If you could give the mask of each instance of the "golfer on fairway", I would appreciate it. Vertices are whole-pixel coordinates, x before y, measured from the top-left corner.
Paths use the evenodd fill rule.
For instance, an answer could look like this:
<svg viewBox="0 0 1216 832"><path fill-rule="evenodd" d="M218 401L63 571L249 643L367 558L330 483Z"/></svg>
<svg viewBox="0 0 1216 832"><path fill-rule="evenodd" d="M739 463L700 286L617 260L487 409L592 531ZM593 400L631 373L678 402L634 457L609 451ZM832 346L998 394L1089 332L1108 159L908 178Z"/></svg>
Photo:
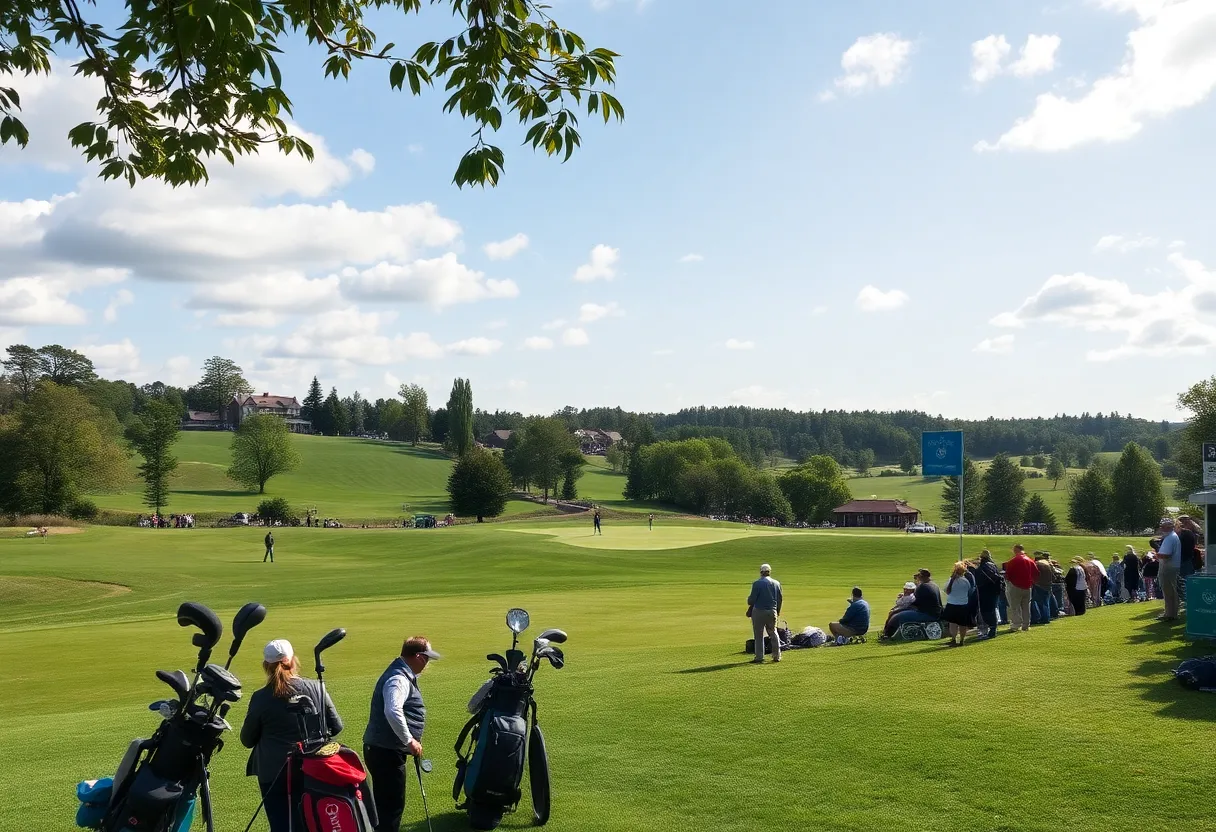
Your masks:
<svg viewBox="0 0 1216 832"><path fill-rule="evenodd" d="M763 663L765 651L763 639L766 629L770 637L774 663L780 661L780 643L776 628L776 622L781 610L783 601L780 583L771 577L771 566L766 563L760 566L760 576L752 585L748 601L748 614L752 620L755 649L755 657L752 663Z"/></svg>
<svg viewBox="0 0 1216 832"><path fill-rule="evenodd" d="M372 792L379 820L376 832L399 832L406 796L406 762L410 756L422 758L421 740L425 725L426 711L418 684L418 677L432 661L440 658L425 637L416 636L405 640L399 657L393 661L380 677L372 694L370 717L364 736L364 760L372 781Z"/></svg>
<svg viewBox="0 0 1216 832"><path fill-rule="evenodd" d="M270 562L274 563L274 553L273 548L274 544L274 540L272 532L268 531L264 539L265 548L264 563L269 559Z"/></svg>

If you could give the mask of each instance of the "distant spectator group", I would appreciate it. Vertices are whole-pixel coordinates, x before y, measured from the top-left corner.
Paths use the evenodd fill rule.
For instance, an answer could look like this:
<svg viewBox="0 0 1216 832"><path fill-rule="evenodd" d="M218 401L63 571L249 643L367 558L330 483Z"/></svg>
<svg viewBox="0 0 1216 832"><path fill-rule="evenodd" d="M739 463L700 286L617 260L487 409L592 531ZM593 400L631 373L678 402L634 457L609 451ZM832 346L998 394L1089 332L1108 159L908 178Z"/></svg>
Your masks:
<svg viewBox="0 0 1216 832"><path fill-rule="evenodd" d="M137 516L136 525L142 528L175 528L182 529L195 527L195 519L193 514L172 514L167 516L156 514L145 516L141 514Z"/></svg>

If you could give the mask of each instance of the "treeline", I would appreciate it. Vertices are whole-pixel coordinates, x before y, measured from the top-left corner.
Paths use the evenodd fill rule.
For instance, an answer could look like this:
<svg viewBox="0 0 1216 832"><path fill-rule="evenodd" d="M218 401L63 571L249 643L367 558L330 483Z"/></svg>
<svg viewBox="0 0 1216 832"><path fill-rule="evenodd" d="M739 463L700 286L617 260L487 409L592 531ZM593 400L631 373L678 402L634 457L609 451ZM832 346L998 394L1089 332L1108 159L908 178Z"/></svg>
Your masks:
<svg viewBox="0 0 1216 832"><path fill-rule="evenodd" d="M700 515L745 516L787 524L794 522L821 522L831 518L833 508L852 499L839 465L828 456L814 456L800 466L776 476L757 469L742 459L725 439L713 437L661 441L631 449L626 463L627 479L624 495L627 499L661 501Z"/></svg>

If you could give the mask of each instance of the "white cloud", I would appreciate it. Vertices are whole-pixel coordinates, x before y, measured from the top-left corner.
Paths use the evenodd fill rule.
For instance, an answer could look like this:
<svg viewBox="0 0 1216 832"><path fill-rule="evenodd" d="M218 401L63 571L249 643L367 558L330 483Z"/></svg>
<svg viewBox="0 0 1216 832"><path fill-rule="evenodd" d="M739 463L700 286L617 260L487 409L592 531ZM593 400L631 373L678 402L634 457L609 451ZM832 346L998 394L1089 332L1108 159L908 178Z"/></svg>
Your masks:
<svg viewBox="0 0 1216 832"><path fill-rule="evenodd" d="M492 260L508 260L528 247L530 241L527 235L522 233L518 233L503 241L487 243L484 247L485 254Z"/></svg>
<svg viewBox="0 0 1216 832"><path fill-rule="evenodd" d="M76 325L85 323L87 315L83 309L67 301L68 289L60 284L40 277L16 277L0 281L0 325L16 326L35 325Z"/></svg>
<svg viewBox="0 0 1216 832"><path fill-rule="evenodd" d="M367 151L361 148L357 148L348 156L348 161L363 173L368 174L374 171L376 161L374 156Z"/></svg>
<svg viewBox="0 0 1216 832"><path fill-rule="evenodd" d="M810 314L817 317L826 314L829 309L825 306L820 305L813 307Z"/></svg>
<svg viewBox="0 0 1216 832"><path fill-rule="evenodd" d="M1021 48L1018 60L1009 66L1009 70L1015 77L1024 78L1052 72L1056 66L1056 56L1061 44L1061 38L1056 35L1032 35L1028 36L1027 42Z"/></svg>
<svg viewBox="0 0 1216 832"><path fill-rule="evenodd" d="M585 330L581 328L567 328L562 335L562 343L567 346L583 346L589 344L589 338Z"/></svg>
<svg viewBox="0 0 1216 832"><path fill-rule="evenodd" d="M553 348L554 343L551 338L540 336L532 336L525 339L523 346L527 349L532 350L547 350Z"/></svg>
<svg viewBox="0 0 1216 832"><path fill-rule="evenodd" d="M445 347L445 351L449 354L465 356L487 356L497 351L502 345L501 341L480 337L472 337L449 344Z"/></svg>
<svg viewBox="0 0 1216 832"><path fill-rule="evenodd" d="M401 264L382 262L371 268L360 271L350 267L342 272L342 293L351 299L403 302L426 302L438 307L489 299L513 298L518 296L519 290L513 281L488 278L481 272L470 269L458 261L455 253L449 252L440 257Z"/></svg>
<svg viewBox="0 0 1216 832"><path fill-rule="evenodd" d="M971 46L972 60L971 79L978 84L983 84L1000 75L1011 51L1010 45L1003 35L990 35L983 39L973 42Z"/></svg>
<svg viewBox="0 0 1216 832"><path fill-rule="evenodd" d="M430 359L442 357L444 350L428 333L411 333L407 335L388 335L380 333L381 327L395 319L395 312L365 313L354 306L323 312L305 321L293 332L284 338L255 343L271 358L330 359L357 365L383 365L417 358Z"/></svg>
<svg viewBox="0 0 1216 832"><path fill-rule="evenodd" d="M624 314L616 302L610 302L604 305L593 303L584 303L580 308L579 323L592 323L608 317L619 317Z"/></svg>
<svg viewBox="0 0 1216 832"><path fill-rule="evenodd" d="M1137 13L1141 24L1128 35L1125 60L1117 70L1096 80L1078 99L1067 99L1050 92L1038 96L1033 113L1020 119L995 142L980 141L974 148L978 151L1004 150L1063 151L1090 143L1126 141L1141 132L1146 122L1201 103L1216 87L1216 4L1208 0L1100 0L1100 5L1112 11Z"/></svg>
<svg viewBox="0 0 1216 832"><path fill-rule="evenodd" d="M889 87L902 79L913 49L913 43L893 33L878 33L860 37L842 56L841 65L845 73L834 81L835 88L846 93L855 94L877 88ZM830 91L821 96L821 100L832 100L836 95Z"/></svg>
<svg viewBox="0 0 1216 832"><path fill-rule="evenodd" d="M141 377L139 351L129 339L124 338L121 342L112 344L77 346L73 348L92 359L99 375L107 378L132 380Z"/></svg>
<svg viewBox="0 0 1216 832"><path fill-rule="evenodd" d="M287 272L282 274L271 274L234 281L206 285L194 292L185 304L187 308L233 312L268 310L298 313L330 309L340 304L339 279L333 275L324 278L310 279L296 272Z"/></svg>
<svg viewBox="0 0 1216 832"><path fill-rule="evenodd" d="M976 84L981 85L1007 72L1021 79L1053 71L1056 66L1056 55L1062 42L1058 35L1037 35L1031 34L1021 48L1017 60L1009 61L1012 49L1004 35L990 35L983 39L973 42L971 46L972 58L971 78Z"/></svg>
<svg viewBox="0 0 1216 832"><path fill-rule="evenodd" d="M696 253L688 253L679 258L679 262L684 263L702 262L704 259L703 255Z"/></svg>
<svg viewBox="0 0 1216 832"><path fill-rule="evenodd" d="M509 379L506 383L506 389L515 392L519 392L524 390L528 387L528 383L526 380L514 379Z"/></svg>
<svg viewBox="0 0 1216 832"><path fill-rule="evenodd" d="M173 356L166 360L154 380L159 379L170 385L186 388L198 380L199 374L190 358L186 356Z"/></svg>
<svg viewBox="0 0 1216 832"><path fill-rule="evenodd" d="M1156 247L1160 242L1158 238L1143 235L1136 237L1129 238L1119 235L1105 235L1094 245L1094 253L1100 253L1110 251L1120 254L1125 254L1138 249Z"/></svg>
<svg viewBox="0 0 1216 832"><path fill-rule="evenodd" d="M1048 325L1114 337L1120 341L1113 346L1091 350L1086 354L1090 360L1101 361L1132 355L1168 356L1201 354L1216 344L1216 326L1207 322L1216 312L1216 274L1200 263L1173 252L1167 259L1184 281L1181 289L1164 288L1154 294L1135 292L1124 282L1080 273L1052 276L1016 310L999 314L990 321L996 326L1021 328L1031 324Z"/></svg>
<svg viewBox="0 0 1216 832"><path fill-rule="evenodd" d="M1177 251L1183 249L1186 245L1185 241L1179 240L1175 240L1170 242L1168 248L1172 251Z"/></svg>
<svg viewBox="0 0 1216 832"><path fill-rule="evenodd" d="M755 343L750 340L742 340L735 338L730 338L725 343L725 347L729 350L734 350L738 351L751 350L755 348Z"/></svg>
<svg viewBox="0 0 1216 832"><path fill-rule="evenodd" d="M568 325L568 321L560 318L545 323L541 325L542 330L549 331L560 329Z"/></svg>
<svg viewBox="0 0 1216 832"><path fill-rule="evenodd" d="M256 329L278 326L283 320L282 316L275 312L266 310L257 310L253 311L216 314L214 321L215 325L227 328Z"/></svg>
<svg viewBox="0 0 1216 832"><path fill-rule="evenodd" d="M891 311L906 305L910 299L908 295L901 290L893 289L885 292L872 285L867 285L860 290L856 300L856 305L865 312L872 312Z"/></svg>
<svg viewBox="0 0 1216 832"><path fill-rule="evenodd" d="M573 279L578 282L589 282L597 280L612 280L616 275L616 264L619 259L619 249L613 248L604 244L598 244L591 251L588 263L579 266L574 275Z"/></svg>
<svg viewBox="0 0 1216 832"><path fill-rule="evenodd" d="M120 307L131 304L134 300L134 294L126 289L121 289L111 297L110 300L103 313L103 317L106 322L112 323L118 320L118 311Z"/></svg>
<svg viewBox="0 0 1216 832"><path fill-rule="evenodd" d="M1008 334L985 339L978 344L974 349L975 352L998 354L1008 354L1012 352L1015 339L1014 335Z"/></svg>
<svg viewBox="0 0 1216 832"><path fill-rule="evenodd" d="M662 348L653 350L651 354L657 357L674 355L675 350L670 348Z"/></svg>

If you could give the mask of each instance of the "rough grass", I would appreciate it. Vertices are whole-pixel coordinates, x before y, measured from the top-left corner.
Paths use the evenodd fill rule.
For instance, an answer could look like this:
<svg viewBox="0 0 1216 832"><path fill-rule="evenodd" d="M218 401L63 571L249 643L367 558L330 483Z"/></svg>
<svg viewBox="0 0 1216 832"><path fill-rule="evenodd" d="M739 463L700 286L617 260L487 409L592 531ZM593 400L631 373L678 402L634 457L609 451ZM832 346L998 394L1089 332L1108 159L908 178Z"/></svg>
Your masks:
<svg viewBox="0 0 1216 832"><path fill-rule="evenodd" d="M468 828L449 802L454 742L469 696L486 674L485 654L508 647L502 614L513 604L530 609L534 632L551 625L569 629L567 669L538 677L540 713L553 759L553 830L997 830L1139 832L1151 829L1213 829L1205 800L1214 715L1212 696L1182 691L1166 674L1182 656L1209 651L1182 645L1179 630L1153 623L1158 604L1118 606L955 651L926 643L887 647L876 643L790 653L781 665L749 666L740 651L749 631L742 609L758 563L770 561L787 592L784 616L796 628L837 618L851 585L861 584L880 612L913 569L924 566L942 574L955 555L953 538L826 533L756 534L685 548L659 549L663 543L687 541L690 529L665 522L652 533L652 550L625 548L640 534L617 522L604 530L620 548L579 549L561 540L565 524L552 524L557 539L514 532L510 526L464 527L433 532L286 529L276 534L278 564L263 564L258 530L151 530L103 528L45 540L0 539L0 572L10 578L120 583L132 591L103 599L85 589L0 606L0 746L0 832L72 828L75 782L111 772L128 741L156 725L145 705L163 693L152 671L190 665L189 635L174 623L173 610L185 598L206 602L227 618L246 600L265 602L271 612L233 666L250 691L259 684L259 647L273 636L290 638L302 654L331 626L347 627L350 637L327 655L329 687L356 746L366 719L371 684L407 634L428 633L445 656L424 677L429 716L425 747L436 766L428 790L437 831ZM212 764L218 830L241 830L257 802L255 785L243 777L245 754L234 738ZM1091 540L1068 538L1049 541L1058 557L1095 547ZM411 786L405 829L426 829L416 792ZM1011 540L968 540L1004 552ZM527 825L526 803L507 828ZM238 727L245 710L239 703L230 718Z"/></svg>

